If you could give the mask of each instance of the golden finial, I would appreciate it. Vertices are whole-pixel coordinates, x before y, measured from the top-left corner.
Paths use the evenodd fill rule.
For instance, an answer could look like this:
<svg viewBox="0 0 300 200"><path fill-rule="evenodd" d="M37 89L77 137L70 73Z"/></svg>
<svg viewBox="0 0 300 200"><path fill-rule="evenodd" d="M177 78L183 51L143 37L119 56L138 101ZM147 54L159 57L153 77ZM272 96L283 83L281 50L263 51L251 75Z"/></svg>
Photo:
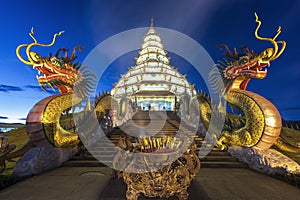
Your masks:
<svg viewBox="0 0 300 200"><path fill-rule="evenodd" d="M151 22L151 26L149 27L154 27L154 19L152 15Z"/></svg>

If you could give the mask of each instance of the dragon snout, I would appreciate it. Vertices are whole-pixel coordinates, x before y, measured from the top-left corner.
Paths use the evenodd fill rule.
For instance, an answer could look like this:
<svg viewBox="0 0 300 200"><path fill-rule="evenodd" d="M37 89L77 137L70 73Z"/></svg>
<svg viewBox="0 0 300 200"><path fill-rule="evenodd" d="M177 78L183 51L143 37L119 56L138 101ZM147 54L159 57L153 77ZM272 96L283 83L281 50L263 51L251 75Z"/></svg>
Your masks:
<svg viewBox="0 0 300 200"><path fill-rule="evenodd" d="M29 60L31 60L35 63L40 63L41 59L41 57L38 53L34 52L30 52L29 55L31 59Z"/></svg>
<svg viewBox="0 0 300 200"><path fill-rule="evenodd" d="M265 64L269 66L270 66L270 61L271 61L274 54L274 49L272 48L268 48L266 49L261 53L260 53L258 57L259 61L258 59L258 64Z"/></svg>

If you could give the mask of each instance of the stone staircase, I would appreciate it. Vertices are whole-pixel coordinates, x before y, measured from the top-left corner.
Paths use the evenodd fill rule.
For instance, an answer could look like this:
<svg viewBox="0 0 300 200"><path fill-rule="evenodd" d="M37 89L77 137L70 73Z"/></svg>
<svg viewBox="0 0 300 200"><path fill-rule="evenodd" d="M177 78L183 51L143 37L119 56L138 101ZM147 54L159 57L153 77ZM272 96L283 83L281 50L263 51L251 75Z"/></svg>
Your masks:
<svg viewBox="0 0 300 200"><path fill-rule="evenodd" d="M112 159L114 155L114 150L120 138L126 136L124 130L132 132L137 131L137 127L131 126L133 125L128 122L123 125L115 129L108 137L111 142L104 141L100 141L98 146L91 150L82 152L77 155L70 160L64 163L63 166L68 167L82 166L89 167L102 166L111 165ZM159 133L155 136L164 135L168 135L172 136L178 131L180 123L180 118L173 112L166 112L167 116L164 115L164 113L159 111L151 113L151 120L148 111L140 111L134 115L132 119L136 125L138 125L141 127L147 127L151 123L150 127L146 128L146 132L149 134ZM193 136L197 147L196 153L198 154L200 150L201 151L207 150L208 154L204 157L200 159L201 164L201 168L244 168L248 166L239 162L227 152L219 150L209 144L202 138L198 136ZM183 123L182 122L180 130L187 134L193 134L192 129ZM165 118L167 117L166 121L162 128L161 123ZM100 163L97 159L101 159Z"/></svg>

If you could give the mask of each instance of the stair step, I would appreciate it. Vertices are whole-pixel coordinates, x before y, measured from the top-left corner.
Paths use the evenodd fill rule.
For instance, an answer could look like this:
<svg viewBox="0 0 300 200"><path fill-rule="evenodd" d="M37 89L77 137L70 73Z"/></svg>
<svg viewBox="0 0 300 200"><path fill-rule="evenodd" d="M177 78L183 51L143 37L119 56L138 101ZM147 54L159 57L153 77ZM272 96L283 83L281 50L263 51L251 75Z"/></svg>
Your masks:
<svg viewBox="0 0 300 200"><path fill-rule="evenodd" d="M230 153L223 151L217 150L213 150L209 152L206 156L231 156ZM198 154L197 150L196 153Z"/></svg>
<svg viewBox="0 0 300 200"><path fill-rule="evenodd" d="M221 161L223 162L209 161L202 161L204 162L200 162L201 166L201 168L247 168L247 165L239 162L225 162Z"/></svg>
<svg viewBox="0 0 300 200"><path fill-rule="evenodd" d="M218 152L218 153L214 153L220 155L231 155L229 153L225 152L222 153L224 154L221 153L222 151L219 153L219 152L219 149L215 147L211 148L212 147L209 148L205 147L197 146L197 151L196 149L197 154L201 149L202 152L206 152L205 151L210 153L211 152Z"/></svg>
<svg viewBox="0 0 300 200"><path fill-rule="evenodd" d="M106 165L102 163L97 160L71 160L69 161L68 161L62 164L63 167L102 167L106 166ZM107 163L109 163L108 161Z"/></svg>
<svg viewBox="0 0 300 200"><path fill-rule="evenodd" d="M204 162L209 161L214 161L219 162L219 161L234 162L238 162L237 159L231 156L225 156L227 155L223 156L224 155L220 156L214 156L208 155L210 156L207 156L203 158L202 158L199 160Z"/></svg>
<svg viewBox="0 0 300 200"><path fill-rule="evenodd" d="M80 156L76 156L72 158L68 161L67 162L76 160L77 161L92 160L98 160L96 159L91 155L78 155Z"/></svg>
<svg viewBox="0 0 300 200"><path fill-rule="evenodd" d="M167 121L165 122L163 127L157 127L151 128L151 130L147 130L147 133L158 133L154 136L159 137L163 135L168 135L172 136L177 133L180 125L180 131L193 138L196 145L197 145L197 149L195 153L198 155L200 150L202 152L208 151L207 155L203 158L200 159L201 167L204 168L244 168L248 166L239 162L227 152L219 150L203 138L198 136L199 135L194 135L193 128L184 123L180 123L180 118L173 112L167 112ZM120 138L124 138L127 134L122 129L126 128L127 132L135 131L135 128L130 126L125 123L125 124L120 127L115 128L113 132L109 134L109 140L112 142L110 143L106 141L101 141L97 144L100 146L93 148L92 152L85 152L85 154L81 154L76 156L67 162L63 163L63 166L71 167L74 166L86 166L84 167L92 166L90 167L99 166L105 166L104 164L98 161L95 157L100 158L104 163L111 164L112 162L112 158L115 152L115 148ZM137 125L144 126L148 125L150 122L149 111L142 111L136 113L132 118ZM162 112L156 112L158 113L153 113L157 118L151 121L153 125L162 123L159 118Z"/></svg>

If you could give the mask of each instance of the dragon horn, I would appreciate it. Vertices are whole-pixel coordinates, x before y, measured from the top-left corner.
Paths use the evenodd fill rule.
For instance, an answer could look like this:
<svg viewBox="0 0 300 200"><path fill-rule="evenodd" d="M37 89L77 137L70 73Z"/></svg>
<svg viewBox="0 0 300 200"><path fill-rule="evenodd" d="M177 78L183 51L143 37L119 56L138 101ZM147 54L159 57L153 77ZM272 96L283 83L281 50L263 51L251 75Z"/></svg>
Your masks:
<svg viewBox="0 0 300 200"><path fill-rule="evenodd" d="M262 40L269 41L273 44L274 48L274 51L272 55L269 59L269 61L273 60L277 58L281 55L284 50L286 46L286 45L285 41L282 41L276 42L276 38L278 37L281 32L281 28L279 25L277 32L277 34L272 38L265 38L261 37L258 35L258 31L262 23L259 19L257 13L255 12L254 14L256 18L256 22L258 23L257 27L255 31L255 35L257 39ZM281 43L282 45L282 47L278 53L278 43Z"/></svg>
<svg viewBox="0 0 300 200"><path fill-rule="evenodd" d="M282 54L286 47L286 42L282 40L283 41L277 41L278 44L282 44L282 46L280 50L277 54L273 59L274 61L276 59Z"/></svg>
<svg viewBox="0 0 300 200"><path fill-rule="evenodd" d="M33 27L29 35L33 38L34 42L35 43L30 44L26 49L26 53L28 57L29 60L33 63L34 63L34 61L30 54L30 51L31 47L36 46L48 47L52 46L55 42L56 41L56 37L62 34L65 31L62 31L56 34L54 34L52 41L50 44L42 44L38 43L36 39L34 38L33 33L34 35L33 29Z"/></svg>
<svg viewBox="0 0 300 200"><path fill-rule="evenodd" d="M249 51L248 47L244 46L239 47L239 50L242 51L245 50L243 51L247 52Z"/></svg>
<svg viewBox="0 0 300 200"><path fill-rule="evenodd" d="M58 57L60 52L63 51L65 54L65 58L68 57L68 49L64 48L59 48L61 49L58 49L55 55L55 57Z"/></svg>
<svg viewBox="0 0 300 200"><path fill-rule="evenodd" d="M70 61L71 61L75 60L76 56L75 58L75 54L77 50L81 51L83 48L81 46L78 46L74 47L73 51L70 57Z"/></svg>
<svg viewBox="0 0 300 200"><path fill-rule="evenodd" d="M19 45L16 49L16 54L20 61L24 63L25 64L29 65L33 65L34 64L33 62L29 60L29 61L23 58L22 57L20 54L20 50L22 47L26 47L27 45L27 49L30 44L21 44L23 45ZM32 26L30 33L29 32L30 37L34 40L34 43L38 42L36 40L32 35L34 31L33 27Z"/></svg>
<svg viewBox="0 0 300 200"><path fill-rule="evenodd" d="M217 46L219 49L225 48L226 52L226 55L232 58L234 58L234 56L232 52L230 51L229 47L225 44L221 44Z"/></svg>
<svg viewBox="0 0 300 200"><path fill-rule="evenodd" d="M25 47L29 45L30 44L21 44L23 45L19 45L16 50L16 54L20 61L24 63L25 64L30 65L32 65L35 64L30 61L28 61L22 58L22 56L20 54L20 49L23 47Z"/></svg>
<svg viewBox="0 0 300 200"><path fill-rule="evenodd" d="M237 49L235 47L234 49L234 57L237 57L238 55Z"/></svg>
<svg viewBox="0 0 300 200"><path fill-rule="evenodd" d="M56 34L54 34L52 41L50 44L42 44L38 43L36 39L33 35L34 35L34 29L32 28L29 34L29 35L33 40L34 42L30 44L23 44L18 46L16 50L16 54L19 59L24 63L28 65L33 65L35 64L34 60L31 56L30 53L30 49L34 46L43 46L48 47L52 46L55 42L57 36L61 35L64 31L62 31ZM23 47L27 47L26 49L26 53L28 60L24 59L20 54L20 49Z"/></svg>

